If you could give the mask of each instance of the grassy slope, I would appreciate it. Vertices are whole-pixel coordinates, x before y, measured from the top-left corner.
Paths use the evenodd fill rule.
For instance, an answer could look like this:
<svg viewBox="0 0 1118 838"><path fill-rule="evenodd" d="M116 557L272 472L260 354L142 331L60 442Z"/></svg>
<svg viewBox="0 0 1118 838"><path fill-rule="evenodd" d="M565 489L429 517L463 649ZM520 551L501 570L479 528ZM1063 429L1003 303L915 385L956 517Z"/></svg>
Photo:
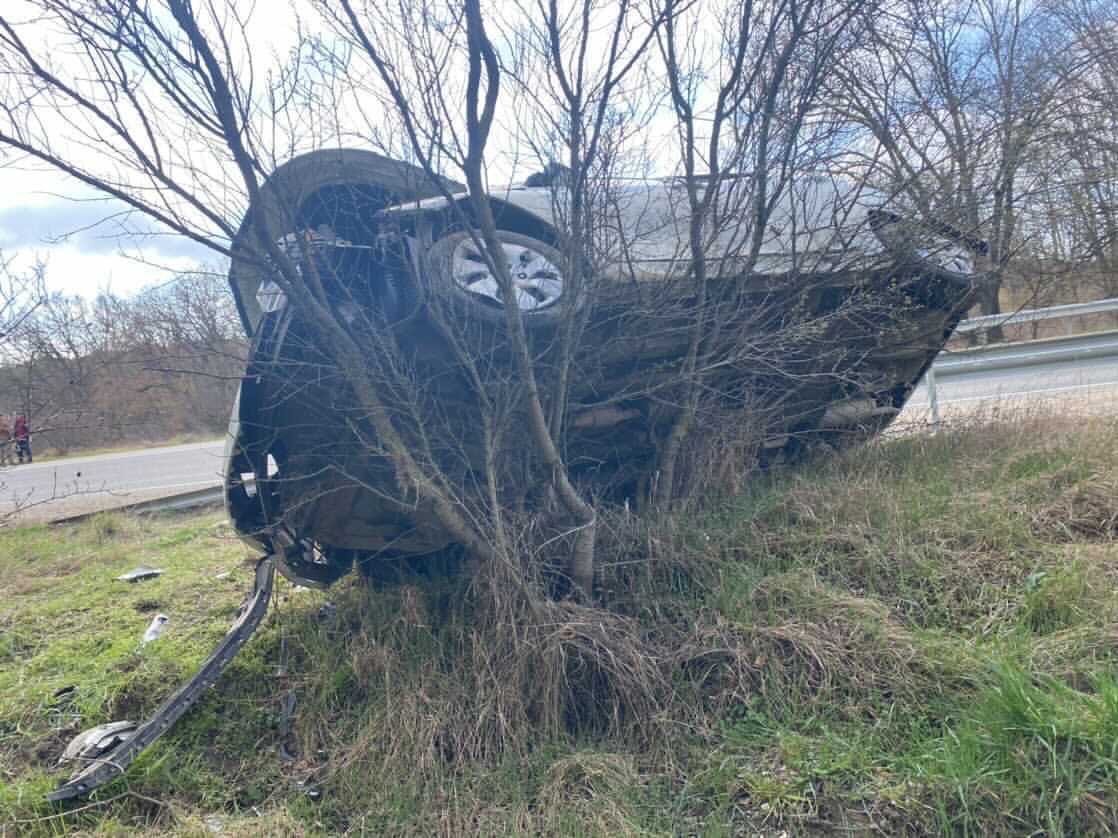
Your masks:
<svg viewBox="0 0 1118 838"><path fill-rule="evenodd" d="M517 569L490 569L471 586L457 579L413 579L375 591L349 580L330 592L337 614L317 617L325 595L280 586L280 605L210 695L94 804L69 813L40 802L56 775L51 764L70 735L88 724L148 712L213 647L251 579L242 552L214 516L144 522L110 516L69 528L0 532L0 783L0 831L56 834L81 831L205 834L218 816L225 834L652 834L829 834L835 832L1093 835L1118 825L1118 424L1073 428L1037 423L976 429L878 444L764 484L705 513L643 525L632 518L614 518L604 539L603 608L542 602L509 585ZM277 719L285 693L297 696L293 763L279 760ZM141 561L168 569L163 578L130 586L110 580ZM156 610L173 618L167 636L141 650L138 637ZM71 698L51 699L67 684L79 686Z"/></svg>

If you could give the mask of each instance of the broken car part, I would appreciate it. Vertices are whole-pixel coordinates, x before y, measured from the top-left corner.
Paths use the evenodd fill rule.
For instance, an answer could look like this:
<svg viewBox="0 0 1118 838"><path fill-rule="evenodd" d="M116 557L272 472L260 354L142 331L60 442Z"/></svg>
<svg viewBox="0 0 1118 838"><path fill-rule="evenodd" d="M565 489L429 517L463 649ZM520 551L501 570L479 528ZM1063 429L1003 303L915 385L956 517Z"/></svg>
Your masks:
<svg viewBox="0 0 1118 838"><path fill-rule="evenodd" d="M136 723L131 721L121 721L103 724L87 730L75 737L67 746L59 760L60 765L75 761L87 764L92 760L99 758L119 745L132 736L136 728Z"/></svg>
<svg viewBox="0 0 1118 838"><path fill-rule="evenodd" d="M273 559L269 556L258 561L255 570L253 590L232 627L215 650L192 678L168 698L148 720L136 726L127 721L98 726L79 735L65 751L81 764L79 770L65 783L46 796L50 801L58 801L86 795L122 775L139 754L175 723L215 681L259 625L266 611L273 587Z"/></svg>
<svg viewBox="0 0 1118 838"><path fill-rule="evenodd" d="M157 577L163 574L164 570L141 565L133 570L114 578L118 581L123 581L133 583L144 580Z"/></svg>
<svg viewBox="0 0 1118 838"><path fill-rule="evenodd" d="M164 632L169 621L169 617L163 614L158 614L153 619L146 630L142 638L142 644L147 644L159 638Z"/></svg>

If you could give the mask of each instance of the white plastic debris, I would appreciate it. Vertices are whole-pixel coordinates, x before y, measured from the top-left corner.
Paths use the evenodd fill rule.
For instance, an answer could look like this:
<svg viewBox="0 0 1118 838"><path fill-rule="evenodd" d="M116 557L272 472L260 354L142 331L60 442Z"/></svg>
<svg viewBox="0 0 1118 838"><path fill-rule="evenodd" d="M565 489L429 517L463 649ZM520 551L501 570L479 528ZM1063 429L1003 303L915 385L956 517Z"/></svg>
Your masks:
<svg viewBox="0 0 1118 838"><path fill-rule="evenodd" d="M164 573L164 569L154 568L145 565L141 565L130 571L115 578L118 581L123 581L133 583L146 579L157 577Z"/></svg>
<svg viewBox="0 0 1118 838"><path fill-rule="evenodd" d="M143 636L142 643L145 644L153 641L160 637L165 630L166 625L169 621L169 617L163 614L158 614L149 625Z"/></svg>
<svg viewBox="0 0 1118 838"><path fill-rule="evenodd" d="M59 760L60 764L77 760L88 762L111 750L127 739L135 732L136 724L130 720L103 724L80 733L67 746Z"/></svg>

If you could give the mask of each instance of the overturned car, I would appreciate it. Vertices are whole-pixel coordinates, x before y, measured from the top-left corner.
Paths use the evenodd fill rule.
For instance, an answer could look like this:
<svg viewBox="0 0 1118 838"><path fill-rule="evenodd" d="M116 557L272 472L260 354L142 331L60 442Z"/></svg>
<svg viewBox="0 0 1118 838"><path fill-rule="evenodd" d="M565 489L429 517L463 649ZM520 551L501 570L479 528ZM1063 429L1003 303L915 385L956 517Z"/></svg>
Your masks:
<svg viewBox="0 0 1118 838"><path fill-rule="evenodd" d="M895 417L969 303L980 243L948 227L913 223L846 179L807 178L778 201L753 247L727 207L702 251L707 283L703 387L713 392L718 423L749 423L759 461L784 459L818 440L837 442L873 434ZM612 191L599 223L609 241L593 264L573 269L564 251L562 173L490 193L501 246L515 286L516 305L544 376L564 322L585 314L566 387L562 442L572 474L597 496L640 499L656 478L657 456L676 407L673 400L696 312L686 189L678 179L628 183ZM461 348L445 326L450 321L475 355L499 359L505 311L501 287L472 228L473 206L455 183L432 184L413 168L368 152L339 150L298 157L275 171L243 229L245 253L254 250L248 231L254 213L270 213L283 228L279 243L306 274L329 279L343 319L371 311L402 349L432 410L402 418L452 442L458 480L480 470L484 455L469 431L476 405L458 370ZM438 551L454 539L402 500L387 458L377 455L368 423L351 409L355 399L300 316L271 279L267 260L234 257L230 278L246 330L252 337L252 360L235 411L228 446L227 496L230 515L240 533L276 556L283 573L304 584L329 584L354 565Z"/></svg>
<svg viewBox="0 0 1118 838"><path fill-rule="evenodd" d="M510 292L543 389L562 395L547 402L571 478L590 496L639 503L662 478L659 456L679 414L681 381L702 395L702 416L692 432L700 441L727 432L749 444L728 448L762 465L787 459L819 442L834 444L872 436L894 419L970 304L982 243L946 225L916 221L857 184L838 178L804 178L758 216L749 204L750 182L709 204L720 222L703 229L701 260L695 256L694 185L671 179L627 183L610 191L595 216L594 245L570 257L564 175L556 170L489 195L501 253L486 253L475 228L474 201L453 181L435 182L413 166L365 151L343 150L306 154L278 168L255 197L233 246L230 282L252 349L233 413L226 453L225 503L237 532L264 555L256 569L254 590L232 630L199 672L143 724L113 723L83 733L67 750L81 770L49 796L56 800L83 795L115 778L210 686L259 623L270 597L274 567L299 584L324 587L352 570L443 552L456 539L401 480L390 446L383 445L356 388L379 382L377 399L399 439L413 440L442 479L462 487L489 484L499 504L522 510L539 502L540 469L516 450L523 419L507 331ZM362 352L358 362L340 363L308 313L282 289L297 290L306 282ZM495 258L507 265L511 288L493 271ZM509 396L488 416L478 402ZM501 441L501 462L494 467L493 438ZM278 260L288 260L284 282L278 281Z"/></svg>

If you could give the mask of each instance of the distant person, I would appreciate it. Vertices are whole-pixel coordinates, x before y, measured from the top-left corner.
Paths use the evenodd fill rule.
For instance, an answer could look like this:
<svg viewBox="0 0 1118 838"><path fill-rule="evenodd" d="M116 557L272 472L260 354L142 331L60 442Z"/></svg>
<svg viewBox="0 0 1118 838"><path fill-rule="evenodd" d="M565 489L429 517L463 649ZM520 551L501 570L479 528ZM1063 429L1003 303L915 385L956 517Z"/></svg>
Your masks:
<svg viewBox="0 0 1118 838"><path fill-rule="evenodd" d="M25 416L20 414L15 421L14 428L14 435L19 464L23 464L25 455L28 463L33 462L31 446L31 436L29 427Z"/></svg>
<svg viewBox="0 0 1118 838"><path fill-rule="evenodd" d="M7 415L0 414L0 466L10 465L12 461L13 436Z"/></svg>

